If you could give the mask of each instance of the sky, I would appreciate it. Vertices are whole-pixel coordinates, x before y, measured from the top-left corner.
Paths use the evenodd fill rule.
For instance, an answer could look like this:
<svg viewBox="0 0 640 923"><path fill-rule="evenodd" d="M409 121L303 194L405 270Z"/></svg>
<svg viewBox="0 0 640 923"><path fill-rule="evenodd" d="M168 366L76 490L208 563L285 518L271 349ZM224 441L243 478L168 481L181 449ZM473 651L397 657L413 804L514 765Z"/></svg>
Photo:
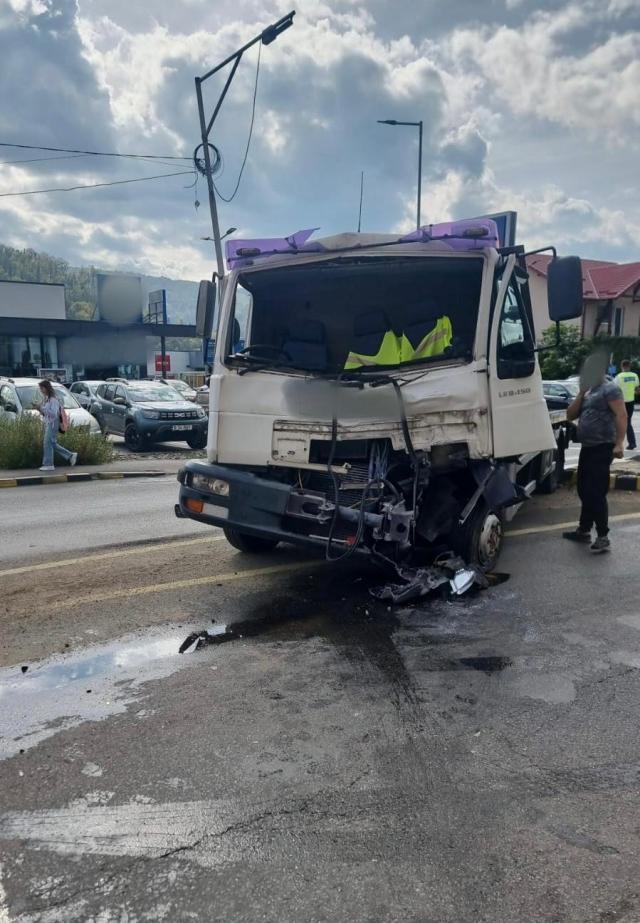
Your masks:
<svg viewBox="0 0 640 923"><path fill-rule="evenodd" d="M378 118L424 122L422 221L428 223L510 209L518 211L519 242L531 248L554 244L561 252L599 259L640 260L640 202L638 158L640 147L640 0L298 0L294 25L269 46L254 45L243 57L210 138L222 155L215 186L227 199L235 187L248 140L259 50L260 60L253 134L240 187L232 203L219 202L221 228L237 227L236 236L280 236L314 226L322 236L357 229L361 171L364 175L363 231L409 231L415 223L418 153L416 128L377 125ZM0 0L0 143L154 155L158 161L69 155L43 152L0 146L0 243L51 253L77 265L96 265L193 280L210 276L213 266L212 244L200 239L211 233L205 181L193 172L192 154L200 139L194 80L292 8L291 0ZM92 189L11 196L6 194L185 172L178 176ZM225 73L206 82L205 105L212 113Z"/></svg>

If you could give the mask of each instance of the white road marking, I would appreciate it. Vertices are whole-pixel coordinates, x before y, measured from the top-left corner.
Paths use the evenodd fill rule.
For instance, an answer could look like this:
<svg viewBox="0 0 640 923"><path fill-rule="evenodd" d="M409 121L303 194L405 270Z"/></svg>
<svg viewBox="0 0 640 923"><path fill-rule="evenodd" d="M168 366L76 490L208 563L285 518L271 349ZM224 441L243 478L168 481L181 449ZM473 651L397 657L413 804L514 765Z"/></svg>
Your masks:
<svg viewBox="0 0 640 923"><path fill-rule="evenodd" d="M55 561L51 561L17 567L0 571L0 577L9 576L73 565L94 561L147 553L159 549L168 549L220 541L224 540L224 535L217 535L185 540L174 541L170 539L162 542L148 543L131 548L91 554Z"/></svg>
<svg viewBox="0 0 640 923"><path fill-rule="evenodd" d="M511 537L556 531L566 529L575 528L576 524L576 519L572 521L557 523L550 525L534 527L516 530L510 530L505 533L506 536ZM635 513L621 514L609 517L609 522L618 522L628 520L640 519L640 512Z"/></svg>

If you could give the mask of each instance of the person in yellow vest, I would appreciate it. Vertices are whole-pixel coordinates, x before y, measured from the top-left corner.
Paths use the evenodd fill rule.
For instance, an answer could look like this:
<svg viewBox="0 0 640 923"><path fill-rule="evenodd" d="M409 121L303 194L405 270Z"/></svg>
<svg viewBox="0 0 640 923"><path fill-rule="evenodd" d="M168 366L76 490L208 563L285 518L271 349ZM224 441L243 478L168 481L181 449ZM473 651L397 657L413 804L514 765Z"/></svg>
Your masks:
<svg viewBox="0 0 640 923"><path fill-rule="evenodd" d="M631 371L631 364L629 360L623 360L621 364L621 372L616 376L615 380L622 392L626 408L628 421L627 426L627 449L632 450L636 448L636 439L634 430L632 424L632 417L634 412L636 391L640 386L640 380L637 374Z"/></svg>

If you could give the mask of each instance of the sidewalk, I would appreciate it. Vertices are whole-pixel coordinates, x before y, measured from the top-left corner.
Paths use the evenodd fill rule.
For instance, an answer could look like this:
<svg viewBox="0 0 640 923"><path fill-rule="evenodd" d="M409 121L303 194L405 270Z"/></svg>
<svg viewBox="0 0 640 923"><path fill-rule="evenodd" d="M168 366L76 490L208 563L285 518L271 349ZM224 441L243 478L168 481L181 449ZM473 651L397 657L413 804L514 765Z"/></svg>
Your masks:
<svg viewBox="0 0 640 923"><path fill-rule="evenodd" d="M610 490L623 490L640 491L640 455L636 455L632 458L614 459L611 467L610 478ZM572 468L567 472L568 476L566 483L570 486L575 486L577 479L577 468Z"/></svg>
<svg viewBox="0 0 640 923"><path fill-rule="evenodd" d="M55 472L45 473L35 469L0 470L0 488L31 486L47 484L82 482L90 480L104 480L133 478L171 476L175 477L179 468L183 466L187 459L149 459L148 461L140 460L123 460L101 465L78 465L74 467L64 466L56 467Z"/></svg>

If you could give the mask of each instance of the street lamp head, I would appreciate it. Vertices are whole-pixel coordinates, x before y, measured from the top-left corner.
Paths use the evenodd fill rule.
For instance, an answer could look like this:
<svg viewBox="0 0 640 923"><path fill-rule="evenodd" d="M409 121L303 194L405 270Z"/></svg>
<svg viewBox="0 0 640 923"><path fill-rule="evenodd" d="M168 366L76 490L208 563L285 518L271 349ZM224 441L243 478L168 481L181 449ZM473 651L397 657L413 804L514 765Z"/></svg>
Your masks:
<svg viewBox="0 0 640 923"><path fill-rule="evenodd" d="M295 14L295 11L291 11L290 13L283 17L278 21L265 28L262 33L261 40L263 45L270 45L280 34L293 25L293 18Z"/></svg>
<svg viewBox="0 0 640 923"><path fill-rule="evenodd" d="M394 120L388 119L386 120L377 120L379 124L396 125L398 124L397 120Z"/></svg>

